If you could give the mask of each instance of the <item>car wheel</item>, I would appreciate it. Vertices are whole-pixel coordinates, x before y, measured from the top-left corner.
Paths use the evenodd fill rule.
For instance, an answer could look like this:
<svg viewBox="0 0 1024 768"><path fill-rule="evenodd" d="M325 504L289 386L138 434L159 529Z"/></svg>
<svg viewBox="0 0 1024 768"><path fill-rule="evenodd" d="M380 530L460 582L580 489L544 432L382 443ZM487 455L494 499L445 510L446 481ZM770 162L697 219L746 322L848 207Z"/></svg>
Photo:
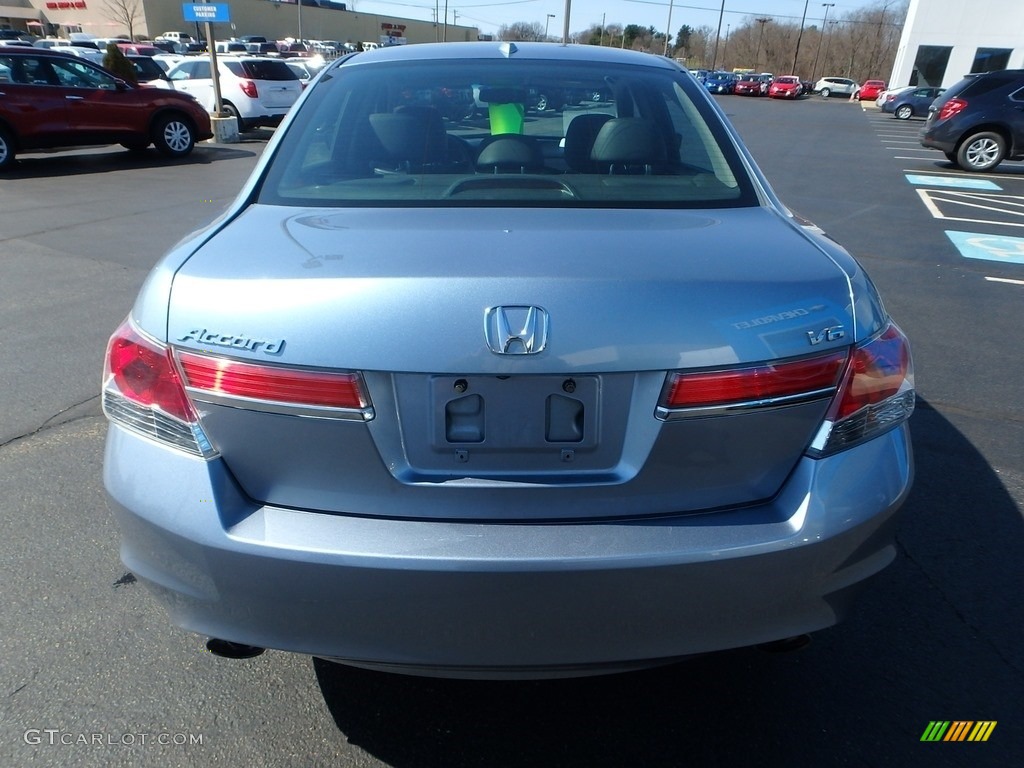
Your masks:
<svg viewBox="0 0 1024 768"><path fill-rule="evenodd" d="M535 107L538 112L545 112L549 107L548 97L544 94L540 94L537 99Z"/></svg>
<svg viewBox="0 0 1024 768"><path fill-rule="evenodd" d="M175 158L185 156L192 151L195 141L195 132L191 123L179 115L169 115L161 118L156 122L153 138L154 146L165 156Z"/></svg>
<svg viewBox="0 0 1024 768"><path fill-rule="evenodd" d="M964 169L979 172L984 172L994 169L1006 155L1006 143L1003 137L997 133L985 131L969 136L958 148L956 155L957 164Z"/></svg>
<svg viewBox="0 0 1024 768"><path fill-rule="evenodd" d="M820 93L823 98L827 98L830 96L831 92L830 88L825 88L821 89Z"/></svg>
<svg viewBox="0 0 1024 768"><path fill-rule="evenodd" d="M909 105L901 105L895 110L894 115L897 119L906 120L913 116L913 108Z"/></svg>
<svg viewBox="0 0 1024 768"><path fill-rule="evenodd" d="M235 106L229 102L224 102L222 106L222 110L227 116L235 118L237 123L239 132L246 132L252 128L243 120Z"/></svg>
<svg viewBox="0 0 1024 768"><path fill-rule="evenodd" d="M7 131L0 127L0 171L6 170L14 164L15 152L13 141Z"/></svg>
<svg viewBox="0 0 1024 768"><path fill-rule="evenodd" d="M130 142L122 142L121 145L126 149L133 152L144 152L149 146L150 142L138 141L132 141Z"/></svg>
<svg viewBox="0 0 1024 768"><path fill-rule="evenodd" d="M953 152L944 152L944 154L949 161L954 165L958 165L957 153Z"/></svg>

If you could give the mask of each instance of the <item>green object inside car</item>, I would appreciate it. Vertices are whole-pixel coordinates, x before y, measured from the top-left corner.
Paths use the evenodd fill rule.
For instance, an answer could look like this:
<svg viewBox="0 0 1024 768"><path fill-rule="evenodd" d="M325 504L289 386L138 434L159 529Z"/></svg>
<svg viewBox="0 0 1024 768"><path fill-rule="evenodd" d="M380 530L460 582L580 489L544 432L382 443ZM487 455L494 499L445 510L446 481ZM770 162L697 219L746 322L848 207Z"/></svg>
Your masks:
<svg viewBox="0 0 1024 768"><path fill-rule="evenodd" d="M492 103L488 104L490 126L492 135L503 134L522 134L525 120L525 109L522 103Z"/></svg>

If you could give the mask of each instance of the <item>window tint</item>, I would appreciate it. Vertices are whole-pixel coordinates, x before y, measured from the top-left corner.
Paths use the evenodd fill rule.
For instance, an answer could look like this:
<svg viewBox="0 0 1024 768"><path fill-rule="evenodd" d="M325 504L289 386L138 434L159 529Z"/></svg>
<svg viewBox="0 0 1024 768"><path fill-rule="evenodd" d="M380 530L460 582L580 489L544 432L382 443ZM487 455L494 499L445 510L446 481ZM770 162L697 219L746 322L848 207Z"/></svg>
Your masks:
<svg viewBox="0 0 1024 768"><path fill-rule="evenodd" d="M320 80L284 138L259 194L262 203L295 205L357 205L667 207L756 205L752 187L725 129L700 84L681 71L658 67L600 67L531 61L468 61L341 66Z"/></svg>
<svg viewBox="0 0 1024 768"><path fill-rule="evenodd" d="M247 77L258 80L276 81L297 80L296 75L284 62L273 60L247 60L240 63Z"/></svg>
<svg viewBox="0 0 1024 768"><path fill-rule="evenodd" d="M959 95L965 97L971 96L977 97L995 90L1009 86L1016 82L1019 78L1009 75L1000 75L971 78L967 83L966 87L959 91Z"/></svg>

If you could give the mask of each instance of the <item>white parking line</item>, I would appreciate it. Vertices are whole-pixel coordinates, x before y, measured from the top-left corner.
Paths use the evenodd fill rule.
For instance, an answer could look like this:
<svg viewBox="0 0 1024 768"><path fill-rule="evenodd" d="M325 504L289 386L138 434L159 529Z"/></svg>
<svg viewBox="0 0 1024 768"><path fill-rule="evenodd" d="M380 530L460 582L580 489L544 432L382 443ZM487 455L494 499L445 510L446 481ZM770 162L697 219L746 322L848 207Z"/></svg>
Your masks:
<svg viewBox="0 0 1024 768"><path fill-rule="evenodd" d="M1011 284L1024 286L1024 280L1020 280L1014 279L993 277L989 276L985 276L986 281L1001 283Z"/></svg>
<svg viewBox="0 0 1024 768"><path fill-rule="evenodd" d="M975 224L984 224L1015 227L1024 227L1024 222L1005 222L988 219L982 219L950 216L944 215L936 203L945 203L965 207L991 211L1011 216L1024 217L1024 203L1011 202L1022 199L1014 196L996 195L981 195L977 193L963 192L955 192L947 190L939 190L917 189L920 198L934 218L949 221L957 221ZM994 205L985 205L970 201L981 198L1005 198L1007 208L1001 208Z"/></svg>

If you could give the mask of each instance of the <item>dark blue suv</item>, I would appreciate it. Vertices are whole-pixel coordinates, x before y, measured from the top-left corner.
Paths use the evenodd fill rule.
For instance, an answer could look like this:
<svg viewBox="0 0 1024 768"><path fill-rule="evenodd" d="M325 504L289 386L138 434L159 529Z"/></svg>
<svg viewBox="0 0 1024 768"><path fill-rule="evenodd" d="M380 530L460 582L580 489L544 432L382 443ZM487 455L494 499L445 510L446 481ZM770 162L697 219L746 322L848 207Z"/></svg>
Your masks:
<svg viewBox="0 0 1024 768"><path fill-rule="evenodd" d="M1024 70L1003 70L969 75L946 91L930 108L926 123L920 134L922 146L941 150L951 162L963 169L976 172L992 171L1003 159L1016 160L1024 159Z"/></svg>

